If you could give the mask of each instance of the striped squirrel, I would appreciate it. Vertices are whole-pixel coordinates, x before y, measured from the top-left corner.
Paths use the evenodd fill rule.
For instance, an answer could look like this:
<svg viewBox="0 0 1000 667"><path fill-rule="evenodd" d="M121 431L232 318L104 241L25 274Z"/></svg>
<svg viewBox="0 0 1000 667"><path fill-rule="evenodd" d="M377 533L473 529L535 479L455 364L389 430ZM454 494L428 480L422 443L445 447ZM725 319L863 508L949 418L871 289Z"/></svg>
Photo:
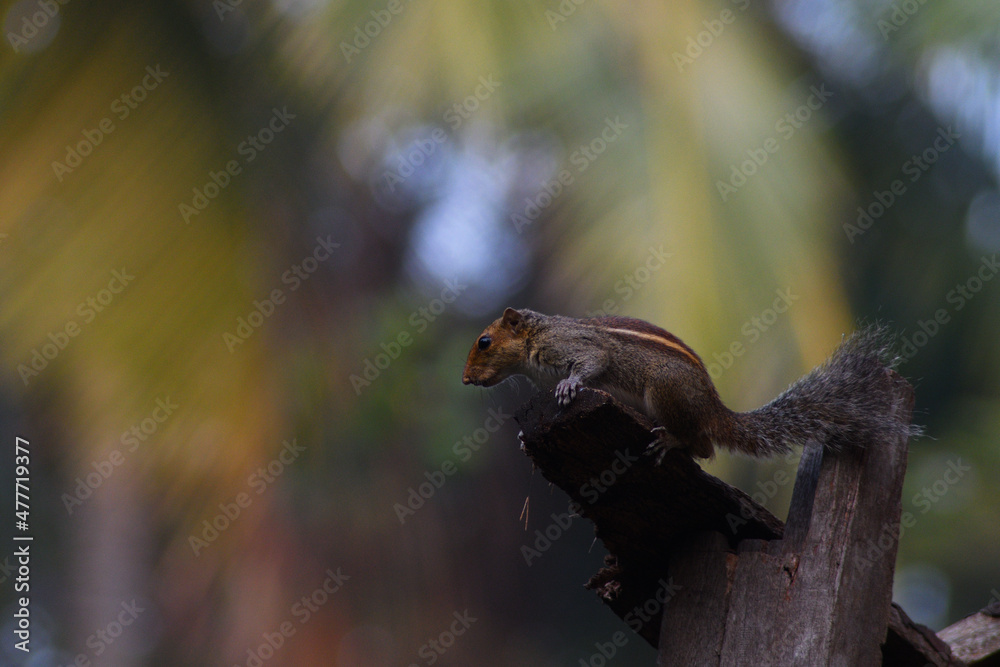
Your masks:
<svg viewBox="0 0 1000 667"><path fill-rule="evenodd" d="M716 446L762 458L786 452L790 445L804 445L813 440L834 449L884 433L916 435L919 430L891 417L885 374L893 364L885 331L877 328L862 329L846 339L828 361L796 382L767 405L749 412L734 412L724 405L700 357L676 336L645 321L623 317L570 318L507 308L501 317L487 327L472 346L463 374L463 384L491 387L514 375L524 375L543 388L554 389L559 405L568 406L582 387L600 388L651 417L695 457L712 457Z"/></svg>

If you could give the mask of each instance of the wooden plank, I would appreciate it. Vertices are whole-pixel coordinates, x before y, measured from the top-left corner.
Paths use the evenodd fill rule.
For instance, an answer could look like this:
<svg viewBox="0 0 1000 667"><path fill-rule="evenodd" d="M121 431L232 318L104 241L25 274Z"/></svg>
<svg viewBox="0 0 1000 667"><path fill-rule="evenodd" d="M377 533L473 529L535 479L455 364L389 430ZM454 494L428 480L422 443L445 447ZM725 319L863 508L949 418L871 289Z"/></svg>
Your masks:
<svg viewBox="0 0 1000 667"><path fill-rule="evenodd" d="M938 637L949 645L955 656L968 664L983 667L1000 665L1000 601L993 607L989 607L965 618L939 632Z"/></svg>
<svg viewBox="0 0 1000 667"><path fill-rule="evenodd" d="M822 465L824 450L818 443L810 443L804 450L799 464L789 510L783 540L788 551L799 551L808 533L812 518L814 500Z"/></svg>
<svg viewBox="0 0 1000 667"><path fill-rule="evenodd" d="M800 545L789 543L782 548L786 555L799 554L779 617L784 633L774 648L778 664L881 665L881 647L886 637L891 601L893 572L898 541L902 485L906 467L907 437L886 437L877 442L858 442L836 453L825 452L807 532ZM908 425L913 405L912 387L892 372L887 373L884 392L892 397L890 414ZM871 545L878 545L876 557L871 558Z"/></svg>
<svg viewBox="0 0 1000 667"><path fill-rule="evenodd" d="M700 533L676 552L670 562L671 580L678 588L663 616L659 639L658 667L680 665L719 666L725 627L729 592L732 587L736 558L725 536L716 532Z"/></svg>
<svg viewBox="0 0 1000 667"><path fill-rule="evenodd" d="M740 545L736 574L731 594L720 664L725 665L765 665L780 664L771 661L776 657L772 648L782 633L781 625L775 622L779 617L784 594L789 584L789 577L783 566L782 556L771 553L770 545L752 541Z"/></svg>
<svg viewBox="0 0 1000 667"><path fill-rule="evenodd" d="M882 650L885 667L962 667L965 663L953 656L949 646L931 630L925 626L913 622L897 604L893 603L890 609L889 632Z"/></svg>

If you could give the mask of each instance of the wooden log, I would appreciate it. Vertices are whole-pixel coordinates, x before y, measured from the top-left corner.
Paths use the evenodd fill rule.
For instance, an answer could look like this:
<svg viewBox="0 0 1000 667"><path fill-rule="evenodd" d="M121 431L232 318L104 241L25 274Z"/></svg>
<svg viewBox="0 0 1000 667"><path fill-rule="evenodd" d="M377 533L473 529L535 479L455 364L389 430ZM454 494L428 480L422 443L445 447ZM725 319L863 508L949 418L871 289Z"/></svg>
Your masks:
<svg viewBox="0 0 1000 667"><path fill-rule="evenodd" d="M541 394L517 411L515 417L521 426L524 450L547 479L565 491L578 506L577 512L595 523L595 532L610 552L606 565L586 585L614 610L655 647L658 641L662 613L636 614L671 580L666 567L671 553L696 534L712 530L723 535L732 546L747 538L773 539L781 536L783 524L746 494L705 473L689 456L676 449L666 452L657 466L658 452L647 452L647 447L655 438L650 432L653 423L640 414L621 405L604 392L584 388L568 408L561 408L550 394Z"/></svg>
<svg viewBox="0 0 1000 667"><path fill-rule="evenodd" d="M549 393L541 393L514 414L522 429L523 449L547 479L565 491L576 504L575 511L594 522L596 534L609 550L605 565L586 585L633 629L659 649L659 664L725 665L736 664L879 664L886 650L886 664L959 664L944 645L890 604L906 447L905 439L870 444L831 456L818 447L805 451L797 478L788 528L746 494L709 475L680 450L649 452L651 421L599 391L584 388L569 407L561 408ZM887 374L885 390L893 395L892 413L908 423L913 389L895 374Z"/></svg>
<svg viewBox="0 0 1000 667"><path fill-rule="evenodd" d="M907 441L902 436L858 444L833 454L812 446L802 458L784 539L739 557L720 664L803 665L881 665L881 646L886 638L901 507L900 499L906 464ZM886 377L886 392L894 392L893 416L909 424L913 391L894 374Z"/></svg>
<svg viewBox="0 0 1000 667"><path fill-rule="evenodd" d="M886 642L883 646L883 665L890 667L961 667L966 664L953 654L948 644L927 627L912 621L898 605L893 603L890 609L889 631Z"/></svg>
<svg viewBox="0 0 1000 667"><path fill-rule="evenodd" d="M673 664L684 665L702 665L717 664L721 653L730 593L733 587L737 558L725 536L714 531L698 534L672 556L669 566L671 580L678 590L669 602L669 612L664 614L659 637L659 654L658 667L666 667Z"/></svg>

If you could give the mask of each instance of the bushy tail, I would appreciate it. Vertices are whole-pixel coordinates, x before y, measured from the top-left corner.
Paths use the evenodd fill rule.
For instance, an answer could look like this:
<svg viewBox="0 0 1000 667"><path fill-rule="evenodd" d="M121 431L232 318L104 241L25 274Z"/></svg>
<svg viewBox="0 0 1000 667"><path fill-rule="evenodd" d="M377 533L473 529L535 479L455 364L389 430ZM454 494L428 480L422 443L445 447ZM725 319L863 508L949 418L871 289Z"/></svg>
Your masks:
<svg viewBox="0 0 1000 667"><path fill-rule="evenodd" d="M892 416L893 386L886 373L900 361L892 352L892 336L887 328L871 326L858 331L848 337L825 363L797 381L770 403L754 411L743 413L733 413L733 423L728 444L732 449L756 456L770 456L787 452L790 446L817 442L833 450L868 442L877 437L918 436L921 429Z"/></svg>

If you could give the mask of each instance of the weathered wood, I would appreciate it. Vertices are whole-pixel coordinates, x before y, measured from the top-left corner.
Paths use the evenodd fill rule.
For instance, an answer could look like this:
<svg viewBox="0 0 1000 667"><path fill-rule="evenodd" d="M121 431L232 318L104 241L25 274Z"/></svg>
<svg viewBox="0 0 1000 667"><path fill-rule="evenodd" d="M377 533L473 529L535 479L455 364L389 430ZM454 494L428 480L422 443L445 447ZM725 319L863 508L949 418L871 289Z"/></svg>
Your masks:
<svg viewBox="0 0 1000 667"><path fill-rule="evenodd" d="M671 665L702 665L717 664L721 653L730 591L732 587L737 559L725 536L715 531L697 535L675 553L669 564L671 580L679 589L669 603L670 613L664 614L660 633L658 667L667 667Z"/></svg>
<svg viewBox="0 0 1000 667"><path fill-rule="evenodd" d="M523 431L524 450L547 479L566 492L579 507L575 511L594 522L596 534L611 553L607 565L586 584L622 618L654 597L663 580L670 581L665 567L671 554L697 532L714 531L724 535L732 546L747 538L774 539L782 535L782 523L743 492L706 473L689 456L677 449L664 452L659 465L655 464L660 452L646 451L654 437L650 432L653 423L640 414L621 405L604 392L584 388L568 408L560 408L550 393L540 394L514 414ZM658 641L661 612L642 623L638 633L655 647Z"/></svg>
<svg viewBox="0 0 1000 667"><path fill-rule="evenodd" d="M978 667L995 667L1000 665L1000 599L990 606L957 622L938 633L940 640L947 643L956 656L968 664Z"/></svg>
<svg viewBox="0 0 1000 667"><path fill-rule="evenodd" d="M584 389L567 409L559 407L550 394L542 393L514 415L522 427L525 452L547 478L570 496L578 513L594 522L595 532L610 552L605 565L586 585L659 651L658 664L711 665L752 664L881 665L884 650L887 665L959 664L944 645L890 604L906 449L905 439L868 444L831 455L818 446L807 448L800 465L787 528L744 493L707 474L682 451L648 452L650 421L599 391ZM892 396L893 414L908 423L913 389L895 374L887 374L885 391ZM676 591L662 612L636 621L636 613L668 585Z"/></svg>
<svg viewBox="0 0 1000 667"><path fill-rule="evenodd" d="M726 620L725 636L718 665L757 665L780 664L769 661L776 638L781 631L781 625L775 622L780 613L782 592L789 586L788 576L781 563L781 557L769 553L770 544L750 544L739 548L735 579Z"/></svg>
<svg viewBox="0 0 1000 667"><path fill-rule="evenodd" d="M890 608L889 631L886 642L883 646L883 665L890 667L961 667L966 664L953 655L948 645L928 628L911 620L897 604L893 603Z"/></svg>
<svg viewBox="0 0 1000 667"><path fill-rule="evenodd" d="M761 660L773 659L773 664L809 664L878 665L882 663L881 646L886 638L901 510L901 495L907 455L907 437L887 437L875 442L850 443L854 446L834 454L824 453L809 521L792 513L789 523L808 523L809 528L801 544L783 543L779 568L789 576L788 590L776 592L785 598L778 611L780 634ZM907 424L911 420L913 389L896 374L886 375L885 392L893 396L891 416ZM775 620L758 617L758 623L773 628ZM793 512L804 511L803 506L794 506Z"/></svg>
<svg viewBox="0 0 1000 667"><path fill-rule="evenodd" d="M804 449L799 465L788 513L783 540L787 549L799 551L808 533L812 518L814 501L823 459L824 449L817 443L811 443Z"/></svg>

